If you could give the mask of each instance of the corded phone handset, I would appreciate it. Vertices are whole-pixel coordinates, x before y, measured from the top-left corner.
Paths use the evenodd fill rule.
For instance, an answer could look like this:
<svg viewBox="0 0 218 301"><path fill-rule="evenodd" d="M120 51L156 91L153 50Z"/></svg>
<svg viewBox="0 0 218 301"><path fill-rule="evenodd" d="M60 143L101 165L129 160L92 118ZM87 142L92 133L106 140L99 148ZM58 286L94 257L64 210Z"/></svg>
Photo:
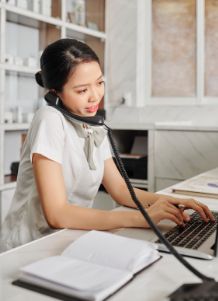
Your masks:
<svg viewBox="0 0 218 301"><path fill-rule="evenodd" d="M82 117L69 112L66 108L58 98L57 95L51 92L49 92L45 95L45 99L49 105L55 108L61 112L65 116L69 118L73 118L79 121L86 123L90 125L99 126L103 126L107 129L108 133L108 137L112 148L114 153L117 164L126 184L132 199L143 216L154 232L160 240L179 261L190 271L199 278L203 282L199 283L184 284L180 287L173 293L169 297L171 301L183 301L191 299L196 300L200 299L205 301L213 300L209 298L215 295L218 299L218 282L216 282L214 278L209 277L205 275L199 271L181 256L177 251L162 234L161 232L151 218L138 199L133 188L126 171L112 136L112 130L105 124L102 116L86 117Z"/></svg>
<svg viewBox="0 0 218 301"><path fill-rule="evenodd" d="M61 101L57 101L59 100L56 94L52 92L49 91L45 96L45 99L49 105L56 108L66 116L88 124L91 125L96 126L100 126L104 125L104 119L102 116L98 115L91 117L85 117L79 116L68 111Z"/></svg>

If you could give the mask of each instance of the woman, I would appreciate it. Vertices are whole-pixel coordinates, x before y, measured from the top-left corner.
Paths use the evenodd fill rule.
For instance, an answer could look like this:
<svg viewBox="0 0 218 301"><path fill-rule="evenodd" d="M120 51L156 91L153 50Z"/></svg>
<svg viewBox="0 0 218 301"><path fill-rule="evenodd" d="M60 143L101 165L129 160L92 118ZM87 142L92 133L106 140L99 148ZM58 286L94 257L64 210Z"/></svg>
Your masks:
<svg viewBox="0 0 218 301"><path fill-rule="evenodd" d="M5 249L11 248L38 238L55 229L65 228L78 229L88 229L108 230L123 227L135 227L148 228L147 224L139 211L135 210L129 211L106 211L91 208L99 187L101 183L106 190L117 203L124 206L135 207L124 181L113 161L105 129L101 127L90 127L85 122L73 121L65 118L62 113L52 106L46 106L39 109L36 113L29 130L22 152L17 182L17 186L10 211L4 223L2 232ZM100 102L104 95L104 80L98 57L87 45L79 41L71 39L62 39L50 44L44 51L40 59L41 71L36 74L36 80L38 84L48 89L56 98L58 104L74 114L83 117L90 117L95 116ZM214 217L206 206L191 199L180 199L148 192L135 188L135 193L154 222L157 223L164 219L168 219L180 225L189 220L189 216L179 209L179 205L196 210L206 222Z"/></svg>

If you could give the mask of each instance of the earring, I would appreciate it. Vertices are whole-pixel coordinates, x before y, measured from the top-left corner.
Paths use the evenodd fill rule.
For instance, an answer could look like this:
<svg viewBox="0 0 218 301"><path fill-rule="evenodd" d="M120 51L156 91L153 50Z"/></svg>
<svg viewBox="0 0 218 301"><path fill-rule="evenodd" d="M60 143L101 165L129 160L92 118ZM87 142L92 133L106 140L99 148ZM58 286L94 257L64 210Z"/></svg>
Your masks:
<svg viewBox="0 0 218 301"><path fill-rule="evenodd" d="M56 98L55 105L58 105L60 100L61 99L57 96Z"/></svg>
<svg viewBox="0 0 218 301"><path fill-rule="evenodd" d="M51 88L50 93L53 97L53 103L57 106L59 103L60 99L55 90L53 88L52 90Z"/></svg>

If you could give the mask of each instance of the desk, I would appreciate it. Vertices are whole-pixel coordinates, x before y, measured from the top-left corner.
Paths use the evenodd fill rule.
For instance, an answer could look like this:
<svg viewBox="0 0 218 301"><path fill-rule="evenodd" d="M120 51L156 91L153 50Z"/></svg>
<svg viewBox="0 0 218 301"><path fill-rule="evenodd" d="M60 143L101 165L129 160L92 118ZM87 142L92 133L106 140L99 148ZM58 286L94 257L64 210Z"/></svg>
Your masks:
<svg viewBox="0 0 218 301"><path fill-rule="evenodd" d="M52 234L1 254L0 255L0 301L21 301L25 300L38 301L58 300L53 298L46 296L18 287L11 285L11 282L18 278L19 268L42 258L59 254L74 240L86 232L85 231L73 230L61 230ZM196 282L200 280L190 272L170 254L163 254L163 258L153 265L136 276L133 281L107 300L112 301L154 301L167 300L166 296L168 295L183 283ZM218 279L218 258L211 261L206 261L194 259L186 259L195 267L207 275ZM135 236L141 238L151 235L151 230L134 229L130 229L125 232L131 236ZM214 210L218 210L218 200L195 198L205 203ZM160 193L170 194L170 187Z"/></svg>

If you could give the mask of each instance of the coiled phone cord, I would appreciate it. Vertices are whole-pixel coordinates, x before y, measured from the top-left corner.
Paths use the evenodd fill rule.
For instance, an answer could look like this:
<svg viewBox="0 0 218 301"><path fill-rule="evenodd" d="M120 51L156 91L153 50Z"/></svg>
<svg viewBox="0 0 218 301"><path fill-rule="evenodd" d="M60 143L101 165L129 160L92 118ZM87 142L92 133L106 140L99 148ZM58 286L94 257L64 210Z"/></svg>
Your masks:
<svg viewBox="0 0 218 301"><path fill-rule="evenodd" d="M108 132L108 137L113 150L118 167L123 177L128 189L132 199L142 214L144 218L148 223L163 244L167 246L167 247L174 256L189 270L204 282L212 281L213 282L216 280L203 274L192 266L189 262L186 261L168 241L162 234L156 225L155 225L150 217L138 199L136 195L132 185L130 181L118 151L112 136L112 131L105 123L104 125Z"/></svg>

